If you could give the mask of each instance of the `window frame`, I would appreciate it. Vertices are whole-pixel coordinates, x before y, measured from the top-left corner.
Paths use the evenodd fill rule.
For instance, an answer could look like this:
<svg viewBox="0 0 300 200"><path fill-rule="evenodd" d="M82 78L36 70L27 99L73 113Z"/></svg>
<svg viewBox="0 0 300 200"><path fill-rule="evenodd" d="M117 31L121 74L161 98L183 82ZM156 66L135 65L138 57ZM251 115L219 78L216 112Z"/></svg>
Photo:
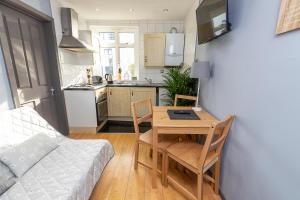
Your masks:
<svg viewBox="0 0 300 200"><path fill-rule="evenodd" d="M99 48L99 49L104 48L115 48L116 56L115 54L116 60L115 59L116 64L116 68L120 62L121 58L120 57L120 49L123 48L134 48L135 65L136 77L139 78L139 30L137 26L128 27L118 26L98 26L94 27L90 27L94 32L98 33L99 37L101 32L111 32L115 33L115 44L106 44L104 45L100 43ZM121 44L120 41L120 37L119 33L134 33L134 43L132 44ZM100 52L99 51L100 61L100 66L102 71L102 75L104 75L105 69L102 68ZM118 70L113 68L113 72L114 72ZM113 74L114 77L117 74ZM122 72L123 76L124 72Z"/></svg>

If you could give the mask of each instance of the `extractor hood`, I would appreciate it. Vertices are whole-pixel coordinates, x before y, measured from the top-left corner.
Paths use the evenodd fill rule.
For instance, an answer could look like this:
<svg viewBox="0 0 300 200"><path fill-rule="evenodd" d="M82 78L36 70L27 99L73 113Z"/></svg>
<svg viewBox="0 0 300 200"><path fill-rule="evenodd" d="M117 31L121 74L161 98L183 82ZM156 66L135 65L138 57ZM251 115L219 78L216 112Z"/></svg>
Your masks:
<svg viewBox="0 0 300 200"><path fill-rule="evenodd" d="M61 8L61 20L63 36L59 46L61 48L76 52L94 52L95 50L91 45L79 39L78 22L78 14L73 9L69 8Z"/></svg>

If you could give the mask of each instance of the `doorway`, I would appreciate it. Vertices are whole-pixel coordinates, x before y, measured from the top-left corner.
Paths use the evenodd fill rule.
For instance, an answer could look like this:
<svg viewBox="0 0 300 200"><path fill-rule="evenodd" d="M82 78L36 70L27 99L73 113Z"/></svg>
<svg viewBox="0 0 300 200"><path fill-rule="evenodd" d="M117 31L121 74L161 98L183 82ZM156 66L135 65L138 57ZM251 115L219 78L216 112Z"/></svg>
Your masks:
<svg viewBox="0 0 300 200"><path fill-rule="evenodd" d="M0 2L0 38L1 46L5 63L14 105L16 107L28 106L33 108L55 128L64 134L68 134L68 129L65 111L64 100L61 90L59 72L57 58L57 50L52 18L46 16L20 2L8 1Z"/></svg>

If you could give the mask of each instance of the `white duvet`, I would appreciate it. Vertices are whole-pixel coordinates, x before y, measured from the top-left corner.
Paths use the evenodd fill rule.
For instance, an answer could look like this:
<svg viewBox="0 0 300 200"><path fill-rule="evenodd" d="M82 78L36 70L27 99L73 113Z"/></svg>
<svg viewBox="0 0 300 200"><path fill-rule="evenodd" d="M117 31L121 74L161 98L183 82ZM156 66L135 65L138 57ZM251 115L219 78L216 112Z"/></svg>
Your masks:
<svg viewBox="0 0 300 200"><path fill-rule="evenodd" d="M109 160L113 157L114 153L112 145L107 140L75 140L64 137L50 127L46 128L41 124L42 119L37 119L35 111L25 109L21 111L14 111L13 115L15 119L19 114L24 115L32 119L24 123L24 120L18 121L13 119L14 123L19 125L17 132L8 134L7 130L1 129L1 123L6 129L8 124L4 125L3 120L12 122L11 119L0 116L0 150L3 148L11 147L25 140L32 135L40 133L36 123L33 128L32 122L33 118L39 125L41 130L46 134L57 138L60 144L58 148L51 152L41 160L20 178L18 179L16 184L14 185L0 197L0 200L88 200L96 183L100 179L101 174ZM26 133L22 134L21 128ZM32 113L28 115L28 110Z"/></svg>

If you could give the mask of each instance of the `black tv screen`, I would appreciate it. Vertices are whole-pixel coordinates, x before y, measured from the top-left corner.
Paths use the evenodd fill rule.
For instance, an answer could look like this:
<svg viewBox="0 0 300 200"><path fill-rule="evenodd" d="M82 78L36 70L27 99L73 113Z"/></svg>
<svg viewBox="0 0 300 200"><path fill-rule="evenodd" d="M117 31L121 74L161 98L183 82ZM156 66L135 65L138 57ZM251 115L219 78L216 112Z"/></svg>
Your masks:
<svg viewBox="0 0 300 200"><path fill-rule="evenodd" d="M201 4L199 6L196 12L197 17L198 39L198 43L201 44L206 43L230 31L230 24L228 20L227 4L227 0L203 0Z"/></svg>

